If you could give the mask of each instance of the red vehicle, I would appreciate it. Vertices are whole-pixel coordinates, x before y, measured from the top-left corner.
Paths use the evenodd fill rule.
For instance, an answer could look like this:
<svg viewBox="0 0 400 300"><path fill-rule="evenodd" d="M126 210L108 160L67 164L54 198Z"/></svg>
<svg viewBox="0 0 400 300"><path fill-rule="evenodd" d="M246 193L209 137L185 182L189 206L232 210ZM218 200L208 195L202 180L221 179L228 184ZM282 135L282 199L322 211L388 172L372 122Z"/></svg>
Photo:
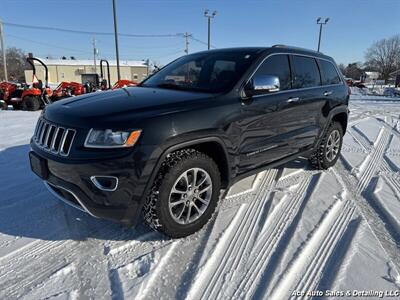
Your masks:
<svg viewBox="0 0 400 300"><path fill-rule="evenodd" d="M27 85L23 86L18 86L18 84L10 82L3 82L0 84L0 88L2 96L2 100L5 102L4 106L12 105L16 109L21 109L29 111L34 111L39 109L43 107L48 104L52 103L51 97L53 96L53 91L49 88L48 83L48 68L40 59L28 56L27 61L32 66L33 74L33 82L31 88ZM36 73L36 69L34 64L34 60L38 62L44 67L45 71L45 84L43 87L43 83L41 80L37 80Z"/></svg>
<svg viewBox="0 0 400 300"><path fill-rule="evenodd" d="M101 81L100 86L101 90L105 90L112 89L112 90L121 88L126 87L138 86L138 82L133 80L127 80L123 79L119 80L111 87L110 74L109 62L107 60L103 59L101 60L100 61L100 73ZM105 63L107 67L107 79L104 79L103 67L103 63Z"/></svg>
<svg viewBox="0 0 400 300"><path fill-rule="evenodd" d="M7 105L13 105L13 100L16 99L20 100L23 91L24 90L15 83L5 81L0 83L0 99L2 108L5 109L9 106Z"/></svg>
<svg viewBox="0 0 400 300"><path fill-rule="evenodd" d="M138 84L138 82L133 80L124 80L122 79L118 81L113 85L112 90L117 89L125 87L130 87L137 86Z"/></svg>
<svg viewBox="0 0 400 300"><path fill-rule="evenodd" d="M74 96L78 96L84 94L86 91L84 85L80 83L76 82L61 82L58 86L53 92L52 99L54 101L64 98Z"/></svg>

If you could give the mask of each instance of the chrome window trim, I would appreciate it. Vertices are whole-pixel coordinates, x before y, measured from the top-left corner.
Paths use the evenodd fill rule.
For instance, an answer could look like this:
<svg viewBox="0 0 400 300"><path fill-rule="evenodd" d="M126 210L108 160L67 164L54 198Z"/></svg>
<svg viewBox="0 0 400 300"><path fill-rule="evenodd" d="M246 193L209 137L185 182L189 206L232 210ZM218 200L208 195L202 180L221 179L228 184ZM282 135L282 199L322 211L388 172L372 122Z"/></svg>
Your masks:
<svg viewBox="0 0 400 300"><path fill-rule="evenodd" d="M241 95L244 94L244 89L247 84L265 61L267 59L275 55L289 55L298 56L311 57L309 58L324 60L330 62L335 68L339 75L341 74L338 69L336 65L331 62L330 60L316 56L311 55L294 53L286 52L276 52L278 53L273 53L269 54L262 60L242 86L240 92ZM335 84L325 85L321 85L313 87L302 88L298 89L291 89L268 93L252 96L252 98L256 98L261 97L268 95L272 95L286 93L290 92L303 91L311 89L321 88L328 87L343 86L344 82L342 76L340 76L341 80L341 83ZM292 69L289 70L292 71Z"/></svg>

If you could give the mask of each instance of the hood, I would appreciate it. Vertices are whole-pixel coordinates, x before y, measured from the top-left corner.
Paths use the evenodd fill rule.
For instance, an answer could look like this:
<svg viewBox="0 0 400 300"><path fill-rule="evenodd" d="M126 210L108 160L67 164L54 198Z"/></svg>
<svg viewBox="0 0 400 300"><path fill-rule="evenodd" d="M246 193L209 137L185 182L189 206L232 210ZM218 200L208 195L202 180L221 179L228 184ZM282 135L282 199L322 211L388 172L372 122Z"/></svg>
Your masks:
<svg viewBox="0 0 400 300"><path fill-rule="evenodd" d="M165 89L138 87L132 87L110 91L96 92L76 97L73 97L56 102L46 107L44 114L45 118L50 121L55 123L77 127L90 127L97 123L103 127L124 123L130 123L140 117L152 115L165 114L188 109L193 107L193 101L212 98L215 95L204 93L190 92Z"/></svg>

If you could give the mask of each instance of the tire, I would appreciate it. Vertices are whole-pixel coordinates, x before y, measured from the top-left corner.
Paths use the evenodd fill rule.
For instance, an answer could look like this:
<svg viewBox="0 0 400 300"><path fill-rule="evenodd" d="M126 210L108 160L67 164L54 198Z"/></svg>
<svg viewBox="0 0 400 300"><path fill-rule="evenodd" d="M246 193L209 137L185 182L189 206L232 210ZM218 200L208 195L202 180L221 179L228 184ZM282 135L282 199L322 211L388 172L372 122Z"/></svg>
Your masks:
<svg viewBox="0 0 400 300"><path fill-rule="evenodd" d="M18 110L22 109L22 106L19 104L13 104L12 107L13 105L13 110Z"/></svg>
<svg viewBox="0 0 400 300"><path fill-rule="evenodd" d="M8 104L4 101L0 101L0 109L3 110L7 110L8 108Z"/></svg>
<svg viewBox="0 0 400 300"><path fill-rule="evenodd" d="M212 159L203 153L192 149L185 149L170 153L162 165L159 172L154 182L143 209L144 219L147 224L153 229L161 232L172 238L178 238L190 235L200 230L209 220L212 216L218 204L221 185L220 173L217 165ZM196 185L193 184L193 179L196 172ZM203 201L199 200L199 196Z"/></svg>
<svg viewBox="0 0 400 300"><path fill-rule="evenodd" d="M40 109L41 103L40 99L37 97L27 96L23 98L22 105L22 110L27 111L36 111Z"/></svg>
<svg viewBox="0 0 400 300"><path fill-rule="evenodd" d="M329 126L322 139L316 151L311 155L309 160L314 168L319 169L327 169L332 166L336 163L340 155L341 150L343 141L343 129L340 123L336 122L332 122ZM332 141L336 141L337 137L337 143L333 143L338 146L333 147L336 151L333 151L332 146Z"/></svg>

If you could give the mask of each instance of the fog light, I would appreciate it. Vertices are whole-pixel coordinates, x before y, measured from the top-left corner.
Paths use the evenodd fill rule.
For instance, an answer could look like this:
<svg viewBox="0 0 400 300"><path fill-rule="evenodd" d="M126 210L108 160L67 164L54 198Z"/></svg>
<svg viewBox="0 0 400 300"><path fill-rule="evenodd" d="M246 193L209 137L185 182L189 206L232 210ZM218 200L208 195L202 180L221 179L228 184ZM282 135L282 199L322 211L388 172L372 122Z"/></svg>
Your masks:
<svg viewBox="0 0 400 300"><path fill-rule="evenodd" d="M113 176L91 176L90 178L94 185L99 189L103 191L114 191L117 189L118 185L118 178Z"/></svg>

